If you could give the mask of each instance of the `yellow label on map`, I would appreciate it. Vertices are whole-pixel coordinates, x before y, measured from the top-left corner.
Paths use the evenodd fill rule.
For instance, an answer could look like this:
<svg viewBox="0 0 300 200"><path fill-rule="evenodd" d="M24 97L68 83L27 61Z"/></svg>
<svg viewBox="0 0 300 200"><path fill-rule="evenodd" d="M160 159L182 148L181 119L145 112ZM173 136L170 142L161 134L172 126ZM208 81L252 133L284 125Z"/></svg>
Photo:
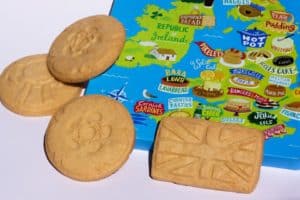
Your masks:
<svg viewBox="0 0 300 200"><path fill-rule="evenodd" d="M295 97L299 97L300 99L300 88L296 88L294 91L294 93Z"/></svg>

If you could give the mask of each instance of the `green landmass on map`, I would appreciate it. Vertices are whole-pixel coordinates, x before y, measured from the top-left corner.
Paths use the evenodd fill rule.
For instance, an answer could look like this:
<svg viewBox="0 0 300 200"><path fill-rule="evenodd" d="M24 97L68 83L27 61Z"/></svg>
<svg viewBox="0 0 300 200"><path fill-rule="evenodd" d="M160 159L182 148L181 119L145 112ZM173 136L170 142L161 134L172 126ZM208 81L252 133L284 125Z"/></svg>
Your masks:
<svg viewBox="0 0 300 200"><path fill-rule="evenodd" d="M228 27L222 31L224 33L222 34L227 34L233 31L234 29L234 28L230 26L231 27Z"/></svg>
<svg viewBox="0 0 300 200"><path fill-rule="evenodd" d="M240 20L242 22L253 22L245 29L258 29L270 34L265 46L264 49L272 50L272 43L272 39L276 37L281 37L287 34L278 32L273 31L271 32L266 27L264 22L271 18L269 10L280 10L282 11L286 9L282 4L278 3L274 4L266 3L262 6L265 6L266 11L262 12L262 16L251 18L246 17L240 14L238 7L233 7L228 13L227 18L232 17L236 20ZM263 69L259 64L250 61L246 59L245 64L243 68L258 72L264 75L265 78L261 81L259 87L251 89L252 88L243 88L250 91L255 92L259 94L264 94L265 87L269 84L269 78L271 74ZM234 85L228 80L231 74L228 67L224 66L217 61L217 69L223 69L223 71L227 80L222 82L223 84L222 88L234 87L239 88L241 86ZM264 130L273 126L263 126L254 124L250 122L247 118L250 113L240 113L238 116L246 120L244 125ZM279 109L274 110L258 110L264 112L268 112L277 116L278 124L284 124L290 120L289 118L279 114ZM281 107L285 105L294 101L295 99L291 98L287 98L277 97L279 98L272 97L272 100L279 102ZM290 78L292 83L296 83L297 79L297 75L287 75L286 77ZM208 99L208 102L225 101L228 97L223 96L221 99ZM224 110L222 117L233 117L233 113L228 111ZM295 47L293 52L288 54L296 59L297 59L298 55ZM296 131L292 128L287 128L287 134L292 134ZM287 92L286 96L292 97L293 95L291 90L287 88ZM232 98L237 98L250 100L249 98L245 97L236 96L232 96ZM273 50L274 57L278 56L282 56L282 53L278 53ZM223 30L223 34L224 33L230 32L233 27L229 27L228 29ZM265 62L272 67L272 59ZM258 49L256 48L247 48L246 52ZM261 4L262 1L254 0L253 3ZM252 111L255 111L254 107L252 107ZM276 137L283 137L281 136L273 136ZM226 94L229 91L225 91ZM239 39L239 36L236 37Z"/></svg>
<svg viewBox="0 0 300 200"><path fill-rule="evenodd" d="M155 65L163 67L171 67L175 64L181 61L188 51L193 40L195 31L211 27L203 26L195 26L180 24L178 23L180 16L198 13L199 15L210 16L214 16L213 9L204 7L203 4L193 3L185 3L179 0L172 2L173 8L166 10L154 5L149 5L145 7L143 15L136 18L136 22L140 25L141 30L133 36L127 39L122 53L116 63L118 66L127 68L146 67ZM264 93L265 88L269 84L269 78L272 74L261 67L258 63L245 59L243 69L246 69L261 73L264 77L260 82L259 86L255 88L247 88L235 85L229 81L231 76L230 70L231 68L224 65L220 62L220 58L211 58L210 61L216 63L216 69L224 74L223 80L220 80L225 95L215 98L205 98L208 104L213 104L217 107L223 110L221 118L227 118L238 117L245 120L244 125L262 130L270 128L275 125L269 125L263 126L252 123L248 120L248 116L254 111L267 112L277 116L277 124L286 124L290 119L280 114L280 108L276 109L264 110L256 108L254 104L255 100L240 96L227 96L229 87L240 88L265 96ZM277 37L281 37L286 35L286 33L271 31L265 26L265 22L271 18L269 10L279 10L284 11L285 7L280 3L272 4L267 1L262 2L261 0L254 0L251 2L263 5L266 9L261 16L255 17L247 17L242 15L239 11L238 6L233 6L224 17L231 18L240 22L250 24L246 29L257 29L265 32L269 34L264 49L272 51L274 57L283 55L282 54L272 50L272 40ZM251 112L238 114L224 110L224 107L229 98L245 99L251 102ZM157 122L163 118L177 112L187 113L189 117L193 117L194 112L197 107L198 102L194 100L192 108L181 109L177 110L170 110L159 116L149 116ZM155 49L164 49L165 52L176 54L176 59L172 61L168 59L162 60L158 60L151 52ZM205 80L199 77L187 77L189 84L188 86L190 90L197 86L202 86ZM272 100L279 103L281 107L294 101L292 98L272 97ZM228 34L234 31L244 31L230 25L222 31L223 34ZM284 77L291 78L291 84L296 83L297 75L285 75ZM298 56L296 50L288 54L296 60ZM292 134L296 131L292 128L287 127L287 134ZM293 96L292 91L287 87L286 96ZM257 48L247 48L245 53L259 49ZM265 63L272 66L272 58ZM220 121L220 118L212 118L213 121ZM238 32L236 39L239 40ZM222 52L228 49L221 49ZM218 46L214 48L218 51ZM282 136L273 136L276 137L284 137ZM296 33L299 33L299 28Z"/></svg>
<svg viewBox="0 0 300 200"><path fill-rule="evenodd" d="M213 10L209 8L204 7L203 2L202 4L196 3L188 3L189 6L185 3L178 0L171 4L175 7L169 10L162 9L155 5L149 5L146 7L142 16L135 18L141 29L137 34L127 39L122 53L116 63L118 66L132 68L137 67L144 67L152 65L166 66L170 67L180 61L186 54L194 37L194 33L196 29L201 29L208 28L205 26L194 26L179 24L178 22L181 15L188 15L194 12L198 13L200 15L213 16ZM176 61L166 60L159 60L149 53L155 48L171 50L176 54ZM133 58L135 59L128 59Z"/></svg>
<svg viewBox="0 0 300 200"><path fill-rule="evenodd" d="M284 33L278 32L273 31L271 33L270 31L265 25L265 21L266 21L272 18L271 17L270 10L280 10L284 12L285 8L280 2L273 4L269 3L265 3L264 5L266 9L266 10L262 12L262 16L251 18L246 17L240 14L237 7L232 8L228 13L228 17L234 17L234 19L244 21L250 21L248 20L254 21L246 28L249 29L255 29L261 30L269 34L266 44L264 48L264 49L268 49L271 50L272 48L272 42L273 38L278 37L282 37L288 34ZM296 60L298 56L295 46L294 51L293 51L288 55L291 56ZM252 64L252 66L250 61L246 61L246 66L250 65L250 68L257 69L258 65L256 64ZM292 79L292 84L296 82L297 77L295 75L291 76L287 76ZM261 68L258 68L261 70L258 70L268 77L270 76L270 74L266 72ZM273 50L274 57L283 55L281 54L283 53L277 53ZM256 0L252 0L253 3L256 3L258 4L262 1ZM271 60L270 59L266 64L273 65ZM256 50L253 48L247 48L247 51ZM267 84L267 82L263 83L262 81L263 86ZM260 89L264 89L262 88L260 87Z"/></svg>
<svg viewBox="0 0 300 200"><path fill-rule="evenodd" d="M275 32L270 32L265 26L263 22L271 18L268 10L286 10L280 3L276 4L271 4L267 3L263 6L265 6L267 11L263 12L263 16L261 16L254 18L248 18L240 14L237 7L233 7L228 13L227 18L232 17L236 20L240 20L242 22L253 22L245 29L252 29L256 28L270 34L268 39L265 45L264 49L272 50L272 39L276 37L281 37L286 34ZM269 83L270 72L265 71L259 64L246 59L243 68L246 69L258 72L264 75L264 79L260 81L260 85L256 88L242 88L256 93L264 95L265 88ZM222 88L224 88L224 94L228 93L227 87L241 88L241 86L233 85L229 80L231 76L230 68L223 65L219 62L220 58L215 58L210 60L218 64L216 68L224 73L224 81L222 81ZM240 96L231 96L231 98L245 99L252 102L252 112L256 111L265 112L276 115L277 117L277 124L286 124L290 119L280 114L279 113L280 108L271 110L263 110L255 108L254 104L255 100ZM223 110L221 118L227 118L234 117L235 113L224 110L224 104L228 99L227 95L224 95L218 98L208 98L206 99L208 103L214 103L221 102L217 106ZM262 130L265 130L275 125L264 126L255 124L250 122L248 118L251 112L246 113L239 113L239 117L246 120L245 121L244 125ZM292 98L272 97L272 100L279 102L281 107L285 105L294 101ZM203 80L198 77L193 78L188 79L190 83L189 85L190 89L196 86L203 85ZM179 110L185 112L186 112L193 116L193 113L199 103L195 100L193 108ZM169 115L175 111L169 111L162 116L156 117L152 117L158 121L162 118ZM236 28L233 27L229 27L223 30L223 34L227 34L231 32ZM291 79L292 84L296 82L296 75L287 75L287 77ZM296 130L287 126L286 130L288 134L293 134ZM298 55L295 49L290 55L296 59L297 59ZM291 89L287 89L286 96L293 96ZM275 57L283 54L272 51L274 55L272 56ZM272 66L272 59L266 61L267 64ZM247 48L246 52L258 49L256 48ZM209 119L215 121L221 121L218 119ZM259 3L259 1L252 1L255 3ZM273 137L284 137L281 135ZM241 39L240 38L237 34L237 39Z"/></svg>

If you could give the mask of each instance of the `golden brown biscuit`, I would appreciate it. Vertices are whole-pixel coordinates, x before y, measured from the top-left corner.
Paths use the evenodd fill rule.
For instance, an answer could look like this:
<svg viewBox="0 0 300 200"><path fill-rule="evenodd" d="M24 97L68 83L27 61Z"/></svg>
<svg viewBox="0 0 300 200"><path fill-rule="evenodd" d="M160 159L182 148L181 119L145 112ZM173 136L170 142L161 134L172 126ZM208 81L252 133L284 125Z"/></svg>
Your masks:
<svg viewBox="0 0 300 200"><path fill-rule="evenodd" d="M185 185L214 189L247 193L253 191L259 178L259 174L262 160L262 155L264 138L263 133L257 130L243 127L238 125L224 124L203 120L188 118L174 118L170 117L162 120L159 127L156 138L152 160L151 176L155 179L172 182Z"/></svg>
<svg viewBox="0 0 300 200"><path fill-rule="evenodd" d="M48 64L49 69L54 76L61 81L75 83L86 81L93 77L94 77L108 69L116 60L121 52L125 41L125 32L122 24L112 17L108 16L101 15L85 18L80 20L71 25L67 28L56 38L49 51Z"/></svg>
<svg viewBox="0 0 300 200"><path fill-rule="evenodd" d="M45 150L48 158L55 168L63 174L73 179L83 181L91 181L104 178L112 174L120 168L128 158L133 148L135 140L134 125L129 113L121 103L107 97L94 95L81 97L74 100L67 104L53 116L46 132L45 141Z"/></svg>
<svg viewBox="0 0 300 200"><path fill-rule="evenodd" d="M16 113L27 116L39 116L50 115L57 111L59 108L70 100L80 95L82 88L78 86L65 84L57 80L49 73L46 62L47 58L47 55L36 55L23 58L9 65L3 72L0 77L0 99L3 105L7 107L10 110Z"/></svg>

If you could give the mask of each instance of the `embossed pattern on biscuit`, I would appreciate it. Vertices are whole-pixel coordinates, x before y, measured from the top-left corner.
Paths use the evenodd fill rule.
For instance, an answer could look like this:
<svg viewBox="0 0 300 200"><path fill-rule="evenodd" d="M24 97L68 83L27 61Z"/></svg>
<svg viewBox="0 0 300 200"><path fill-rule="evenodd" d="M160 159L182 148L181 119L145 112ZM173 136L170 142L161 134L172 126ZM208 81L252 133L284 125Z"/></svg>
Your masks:
<svg viewBox="0 0 300 200"><path fill-rule="evenodd" d="M258 180L262 157L263 141L263 134L259 131L242 127L238 125L228 125L194 119L178 118L167 118L162 120L156 138L153 155L151 176L155 179L172 182L185 185L214 189L247 193L252 192Z"/></svg>
<svg viewBox="0 0 300 200"><path fill-rule="evenodd" d="M0 98L3 104L11 110L17 113L25 115L47 115L52 114L61 106L71 99L80 95L81 87L78 86L65 84L57 80L50 74L46 65L47 55L36 55L23 58L13 63L6 68L0 78L0 87L1 93Z"/></svg>
<svg viewBox="0 0 300 200"><path fill-rule="evenodd" d="M101 179L110 175L116 171L124 164L133 148L135 139L133 123L127 110L118 102L109 98L100 96L93 95L78 98L70 102L54 115L49 124L46 132L45 143L45 150L50 161L59 172L73 179L83 181L91 181Z"/></svg>
<svg viewBox="0 0 300 200"><path fill-rule="evenodd" d="M122 24L111 16L98 15L85 18L77 21L66 28L54 41L49 51L48 61L48 67L51 73L60 81L72 83L78 83L86 81L98 75L108 69L113 64L120 54L125 42L125 31Z"/></svg>
<svg viewBox="0 0 300 200"><path fill-rule="evenodd" d="M85 116L79 119L77 124L74 128L71 143L72 144L74 149L82 150L87 152L89 153L93 153L98 152L102 148L104 143L106 142L109 137L111 133L112 128L110 125L106 125L102 123L102 114L100 113L96 113L96 112L86 116Z"/></svg>
<svg viewBox="0 0 300 200"><path fill-rule="evenodd" d="M101 38L99 34L97 33L99 32L97 28L98 27L88 27L86 28L81 30L75 31L77 32L71 33L67 38L66 44L67 42L67 44L62 52L65 55L71 55L72 57L79 56L83 54L87 54L90 47L96 43L100 41Z"/></svg>

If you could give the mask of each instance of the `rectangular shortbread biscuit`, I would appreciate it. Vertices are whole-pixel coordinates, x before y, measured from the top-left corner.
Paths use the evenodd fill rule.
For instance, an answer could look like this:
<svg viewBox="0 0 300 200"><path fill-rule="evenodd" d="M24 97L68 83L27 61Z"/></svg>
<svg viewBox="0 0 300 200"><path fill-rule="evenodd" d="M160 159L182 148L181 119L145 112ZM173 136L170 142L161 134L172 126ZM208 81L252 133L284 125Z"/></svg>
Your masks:
<svg viewBox="0 0 300 200"><path fill-rule="evenodd" d="M253 191L258 181L261 165L264 140L263 133L255 129L243 127L239 125L225 124L203 120L188 118L175 118L170 117L162 119L156 137L152 159L151 175L154 179L192 186L213 189L245 193L249 193Z"/></svg>

